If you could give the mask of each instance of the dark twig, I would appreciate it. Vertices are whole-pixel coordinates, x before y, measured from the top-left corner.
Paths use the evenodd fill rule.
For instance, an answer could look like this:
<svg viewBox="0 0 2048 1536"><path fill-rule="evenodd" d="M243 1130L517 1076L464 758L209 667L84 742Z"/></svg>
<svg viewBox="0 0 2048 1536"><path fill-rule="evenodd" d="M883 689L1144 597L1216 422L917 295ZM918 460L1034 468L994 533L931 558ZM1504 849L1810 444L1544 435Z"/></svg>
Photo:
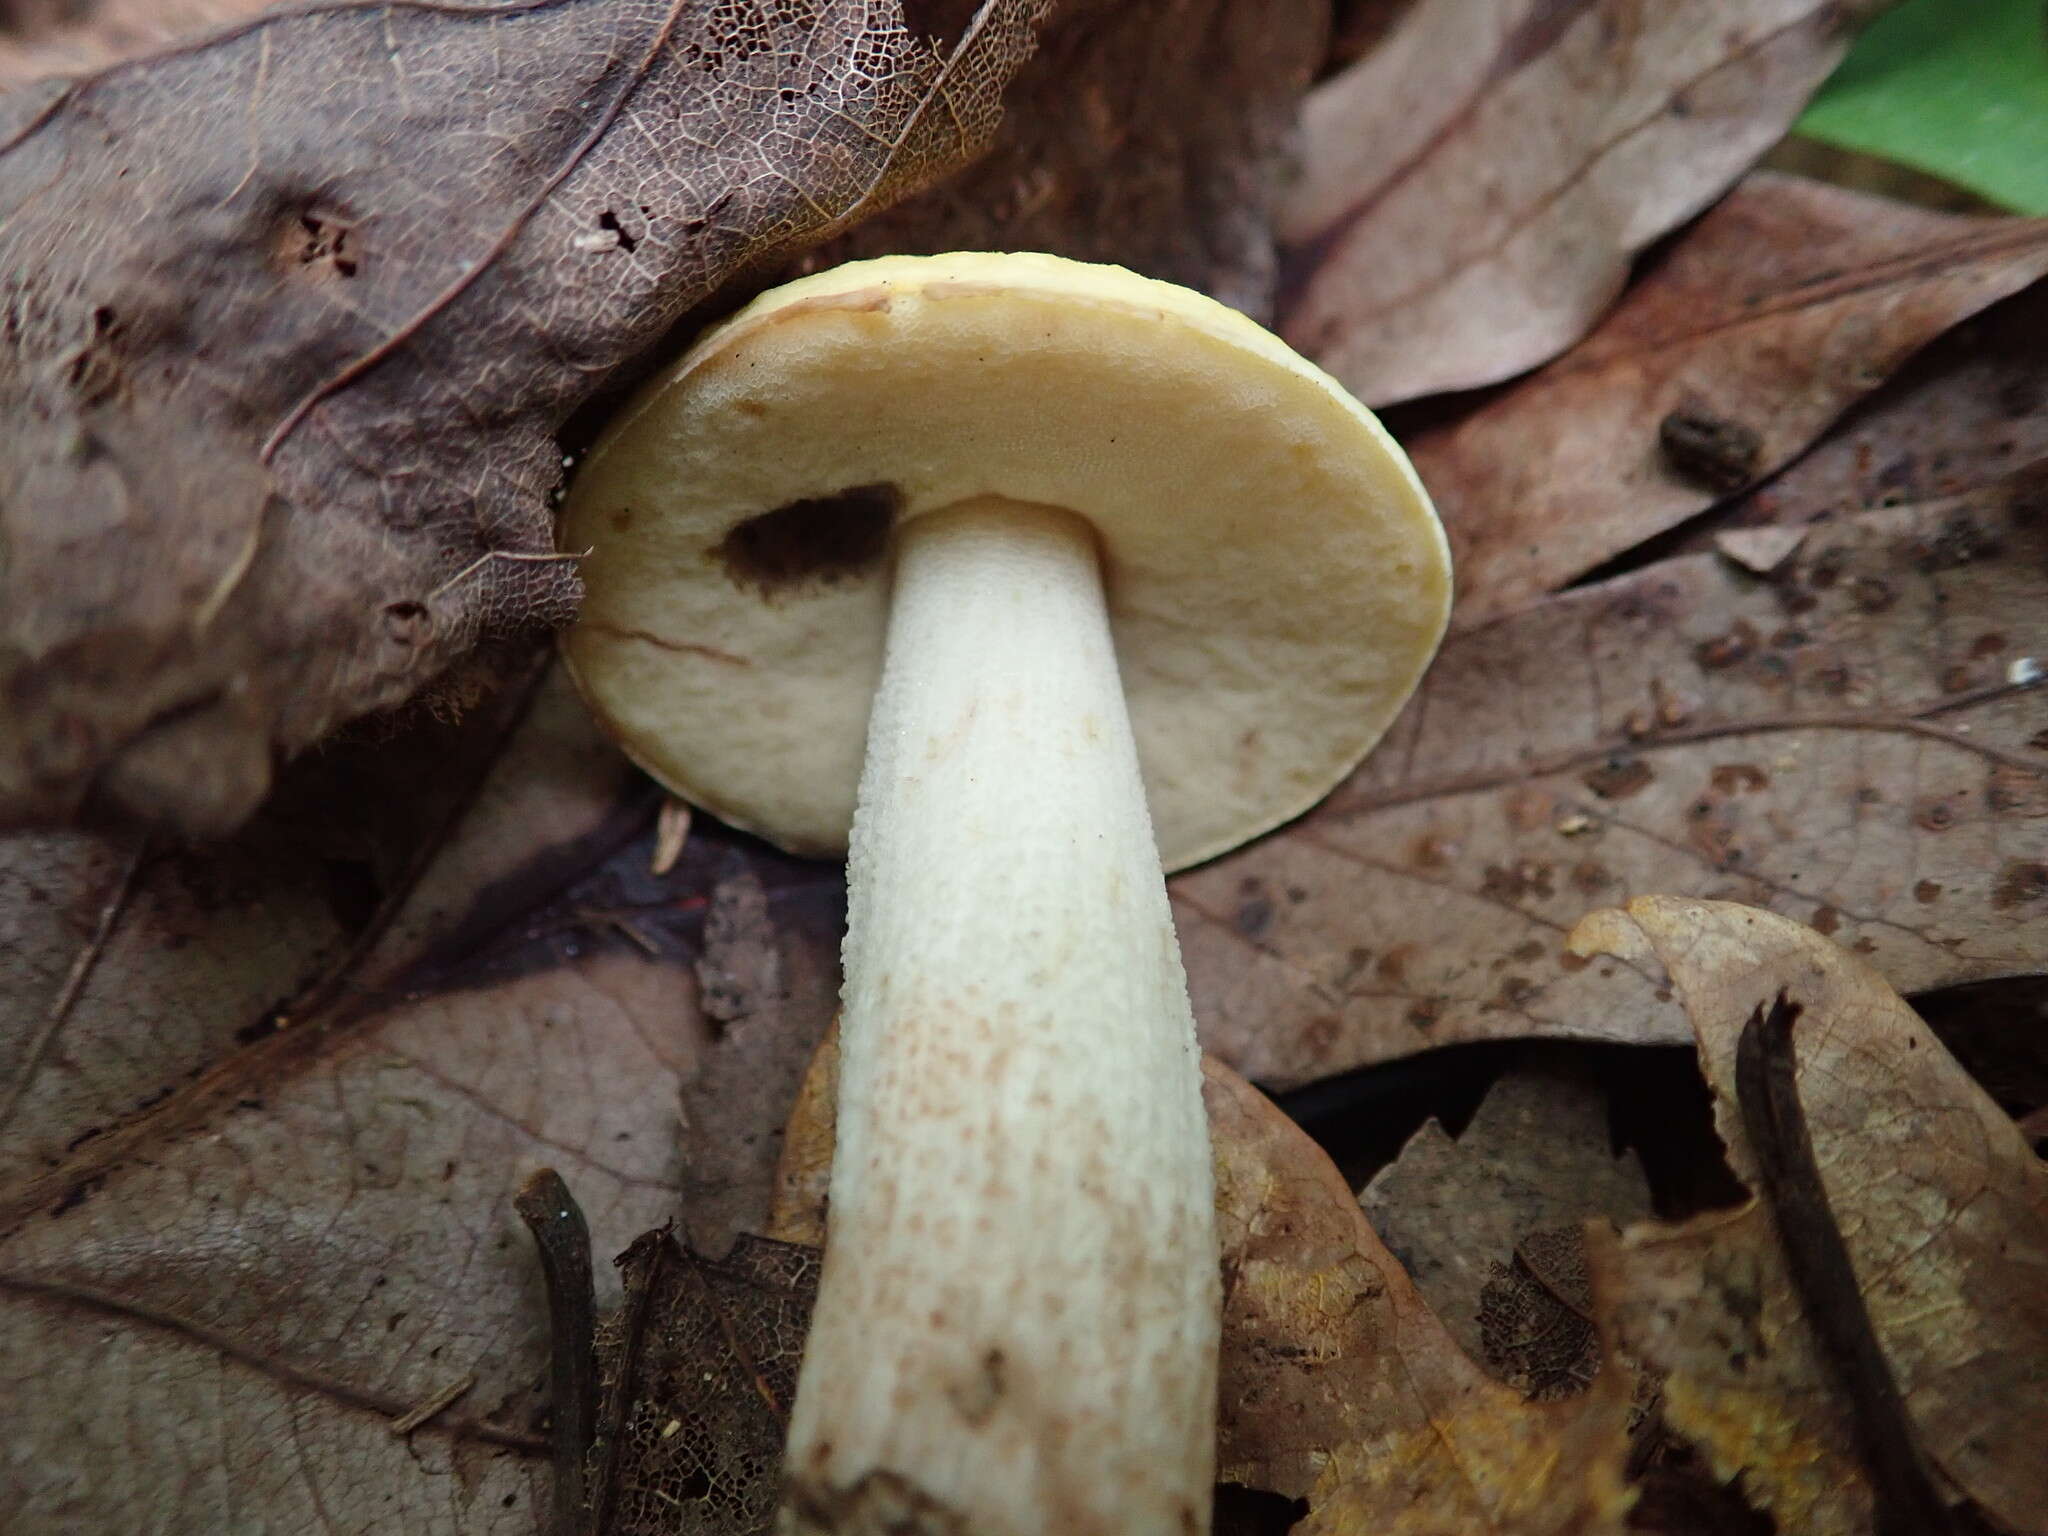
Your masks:
<svg viewBox="0 0 2048 1536"><path fill-rule="evenodd" d="M602 1536L609 1530L616 1501L627 1420L638 1389L638 1378L650 1322L666 1265L680 1254L671 1227L641 1234L614 1262L626 1274L625 1327L614 1385L602 1431L603 1450L596 1488L593 1493L593 1519L589 1530Z"/></svg>
<svg viewBox="0 0 2048 1536"><path fill-rule="evenodd" d="M552 1448L553 1477L552 1528L554 1536L579 1536L585 1509L585 1462L592 1442L596 1412L594 1287L588 1224L565 1183L553 1169L541 1169L528 1176L515 1198L515 1209L532 1234L540 1257L550 1321L550 1380L553 1405Z"/></svg>
<svg viewBox="0 0 2048 1536"><path fill-rule="evenodd" d="M1736 1083L1745 1130L1756 1157L1762 1190L1772 1210L1791 1279L1825 1366L1847 1403L1857 1448L1874 1492L1876 1530L1883 1536L1957 1536L1960 1530L1917 1448L1901 1394L1871 1322L1846 1244L1829 1205L1798 1090L1792 1030L1803 1010L1781 991L1768 1012L1760 1005L1742 1030L1736 1053Z"/></svg>

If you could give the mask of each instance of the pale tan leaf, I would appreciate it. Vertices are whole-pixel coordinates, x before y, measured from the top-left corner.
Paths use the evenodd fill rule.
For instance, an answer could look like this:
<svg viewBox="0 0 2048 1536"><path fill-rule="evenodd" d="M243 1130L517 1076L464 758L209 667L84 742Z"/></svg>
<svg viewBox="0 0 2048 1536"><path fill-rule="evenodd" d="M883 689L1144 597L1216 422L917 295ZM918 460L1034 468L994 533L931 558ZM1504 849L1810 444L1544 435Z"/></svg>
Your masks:
<svg viewBox="0 0 2048 1536"><path fill-rule="evenodd" d="M1457 561L1457 627L1471 628L1520 607L1771 473L1808 447L1842 411L1883 382L1909 355L1952 325L2048 272L2048 221L1971 218L1935 213L1793 178L1761 173L1748 179L1659 261L1583 343L1524 384L1411 444L1415 462L1443 514Z"/></svg>
<svg viewBox="0 0 2048 1536"><path fill-rule="evenodd" d="M1644 1042L1689 1039L1682 1011L1659 980L1612 959L1589 966L1562 944L1570 925L1591 908L1656 890L1751 901L1804 920L1864 954L1908 991L2036 970L2048 959L2048 692L2007 683L2013 657L2048 657L2048 537L2029 477L1992 491L1818 526L1772 581L1760 581L1716 554L1665 562L1452 639L1388 739L1329 801L1291 828L1171 883L1187 964L1208 1048L1262 1081L1294 1082L1456 1041L1538 1034Z"/></svg>
<svg viewBox="0 0 2048 1536"><path fill-rule="evenodd" d="M1424 0L1367 58L1316 90L1304 111L1303 175L1284 213L1282 231L1294 276L1282 308L1282 332L1372 405L1496 382L1550 359L1578 340L1623 287L1631 257L1710 202L1777 140L1844 50L1852 17L1867 6L1779 0Z"/></svg>
<svg viewBox="0 0 2048 1536"><path fill-rule="evenodd" d="M2039 1531L2048 1501L2048 1462L2038 1454L2048 1398L2048 1167L1874 968L1798 924L1754 908L1648 896L1590 917L1572 938L1576 950L1619 954L1668 975L1691 1019L1732 1167L1754 1186L1757 1170L1733 1090L1735 1044L1748 1017L1783 991L1805 1011L1793 1031L1800 1097L1829 1204L1847 1245L1874 1326L1924 1450L1945 1477L2009 1529ZM1778 1528L1822 1535L1868 1529L1870 1494L1784 1268L1769 1210L1755 1203L1678 1226L1647 1224L1595 1243L1599 1290L1630 1349L1668 1375L1663 1406L1668 1423L1705 1446L1723 1478L1742 1474L1746 1492L1776 1515Z"/></svg>

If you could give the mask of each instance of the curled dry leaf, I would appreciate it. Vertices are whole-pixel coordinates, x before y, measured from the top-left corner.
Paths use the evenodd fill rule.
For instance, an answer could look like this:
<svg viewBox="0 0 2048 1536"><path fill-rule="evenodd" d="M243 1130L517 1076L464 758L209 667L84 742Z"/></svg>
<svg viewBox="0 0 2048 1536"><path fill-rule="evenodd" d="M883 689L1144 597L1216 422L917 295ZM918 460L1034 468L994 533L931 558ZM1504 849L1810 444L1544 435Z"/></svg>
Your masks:
<svg viewBox="0 0 2048 1536"><path fill-rule="evenodd" d="M1552 358L1581 337L1622 288L1633 255L1708 204L1780 137L1844 51L1855 16L1871 6L1812 0L1422 0L1377 50L1312 94L1304 111L1304 171L1282 218L1290 275L1282 308L1282 333L1372 405L1497 382Z"/></svg>
<svg viewBox="0 0 2048 1536"><path fill-rule="evenodd" d="M1491 1378L1460 1349L1371 1229L1336 1167L1269 1100L1235 1074L1211 1063L1204 1086L1217 1153L1218 1208L1226 1282L1219 1477L1309 1500L1309 1515L1292 1529L1309 1536L1388 1530L1406 1533L1536 1533L1620 1531L1628 1500L1623 1484L1629 1390L1619 1371L1604 1371L1586 1394L1567 1402L1533 1403Z"/></svg>
<svg viewBox="0 0 2048 1536"><path fill-rule="evenodd" d="M1822 524L1769 582L1714 554L1664 562L1453 638L1381 748L1321 807L1284 832L1172 883L1196 1008L1209 1048L1260 1080L1291 1082L1456 1041L1540 1034L1670 1043L1689 1038L1682 1011L1660 979L1612 958L1589 964L1562 944L1570 925L1592 907L1656 889L1756 903L1801 919L1869 957L1908 991L2041 969L2048 957L2048 698L2035 683L2008 683L2015 657L2048 657L2048 531L2035 475L1987 491Z"/></svg>
<svg viewBox="0 0 2048 1536"><path fill-rule="evenodd" d="M349 718L403 699L487 634L561 620L577 594L574 562L553 551L548 501L563 468L553 431L594 387L742 267L785 255L947 171L986 143L1045 0L989 0L945 58L905 25L896 6L848 0L777 9L497 0L474 4L341 2L273 14L82 78L16 91L0 114L0 413L10 424L0 481L0 823L114 816L215 835L243 821L270 783L271 765Z"/></svg>
<svg viewBox="0 0 2048 1536"><path fill-rule="evenodd" d="M1466 1533L1619 1532L1628 1500L1623 1486L1628 1388L1612 1371L1572 1403L1534 1404L1491 1378L1464 1353L1378 1238L1329 1158L1262 1093L1213 1058L1204 1061L1204 1095L1216 1157L1218 1221L1225 1289L1219 1388L1218 1480L1308 1500L1309 1512L1292 1530L1309 1536L1368 1531L1443 1536ZM820 1045L789 1126L770 1233L786 1243L821 1243L831 1156L837 1034Z"/></svg>
<svg viewBox="0 0 2048 1536"><path fill-rule="evenodd" d="M1441 509L1458 564L1458 626L1470 629L1523 606L1773 472L1804 450L1843 410L1878 386L1916 350L1964 318L2048 273L2048 222L1938 214L1794 178L1758 172L1676 243L1583 343L1526 383L1411 444L1417 466Z"/></svg>
<svg viewBox="0 0 2048 1536"><path fill-rule="evenodd" d="M1755 1187L1758 1168L1734 1094L1735 1049L1744 1022L1783 991L1805 1011L1793 1033L1799 1093L1828 1201L1849 1250L1869 1314L1923 1449L1944 1477L2008 1530L2039 1530L2048 1499L2048 1466L2038 1452L2048 1404L2048 1166L1874 969L1794 921L1732 904L1651 897L1590 916L1572 936L1577 952L1618 954L1669 977L1691 1018L1731 1166ZM1723 1479L1741 1475L1748 1496L1774 1514L1779 1528L1827 1536L1870 1528L1870 1488L1852 1453L1847 1421L1794 1297L1769 1210L1760 1202L1676 1226L1650 1224L1592 1239L1597 1289L1629 1351L1665 1373L1665 1421L1700 1444Z"/></svg>

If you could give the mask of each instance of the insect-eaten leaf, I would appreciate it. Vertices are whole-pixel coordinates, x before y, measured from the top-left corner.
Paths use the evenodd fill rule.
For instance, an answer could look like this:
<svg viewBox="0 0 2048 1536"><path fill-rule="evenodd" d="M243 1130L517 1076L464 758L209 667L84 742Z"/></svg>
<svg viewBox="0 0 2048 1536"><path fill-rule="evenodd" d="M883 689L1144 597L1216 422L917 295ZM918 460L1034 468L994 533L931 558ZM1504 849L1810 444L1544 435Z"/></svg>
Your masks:
<svg viewBox="0 0 2048 1536"><path fill-rule="evenodd" d="M1854 1450L1850 1401L1816 1342L1812 1305L1796 1294L1759 1157L1736 1094L1737 1044L1745 1023L1783 994L1801 1010L1791 1035L1798 1095L1827 1205L1852 1262L1857 1287L1920 1449L1946 1482L2007 1530L2039 1530L2048 1499L2048 1463L2037 1453L2048 1393L2048 1166L1874 968L1801 924L1751 907L1649 896L1588 917L1571 937L1576 953L1615 955L1668 978L1688 1012L1731 1166L1760 1196L1745 1206L1676 1225L1648 1224L1593 1239L1595 1284L1624 1348L1663 1377L1664 1422L1701 1446L1720 1478L1733 1479L1786 1530L1825 1536L1870 1531L1874 1516L1871 1472Z"/></svg>
<svg viewBox="0 0 2048 1536"><path fill-rule="evenodd" d="M242 823L269 785L273 766L350 718L405 700L484 637L563 621L578 593L573 554L553 548L550 498L564 470L554 432L588 394L740 270L778 260L945 173L987 144L1047 0L992 0L943 56L890 5L851 0L760 10L588 0L489 0L476 4L333 4L281 10L70 80L42 82L0 102L0 420L0 824L121 819L213 836Z"/></svg>

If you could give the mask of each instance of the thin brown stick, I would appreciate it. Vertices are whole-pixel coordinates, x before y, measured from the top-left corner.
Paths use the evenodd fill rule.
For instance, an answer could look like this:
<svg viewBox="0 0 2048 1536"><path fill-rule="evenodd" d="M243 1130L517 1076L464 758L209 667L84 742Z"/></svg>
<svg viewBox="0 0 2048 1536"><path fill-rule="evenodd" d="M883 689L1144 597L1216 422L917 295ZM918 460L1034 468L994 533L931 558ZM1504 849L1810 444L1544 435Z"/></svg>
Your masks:
<svg viewBox="0 0 2048 1536"><path fill-rule="evenodd" d="M46 1054L72 1012L132 893L147 850L147 840L138 838L101 908L92 934L79 951L49 1010L29 1045L14 1078L0 1101L0 1127L8 1126L41 1067Z"/></svg>
<svg viewBox="0 0 2048 1536"><path fill-rule="evenodd" d="M597 1395L594 1341L595 1309L589 1233L586 1219L558 1172L548 1167L530 1174L515 1198L514 1207L533 1235L541 1263L550 1321L550 1376L553 1411L553 1492L551 1526L555 1536L576 1536L582 1529L586 1503L585 1465L595 1430Z"/></svg>

